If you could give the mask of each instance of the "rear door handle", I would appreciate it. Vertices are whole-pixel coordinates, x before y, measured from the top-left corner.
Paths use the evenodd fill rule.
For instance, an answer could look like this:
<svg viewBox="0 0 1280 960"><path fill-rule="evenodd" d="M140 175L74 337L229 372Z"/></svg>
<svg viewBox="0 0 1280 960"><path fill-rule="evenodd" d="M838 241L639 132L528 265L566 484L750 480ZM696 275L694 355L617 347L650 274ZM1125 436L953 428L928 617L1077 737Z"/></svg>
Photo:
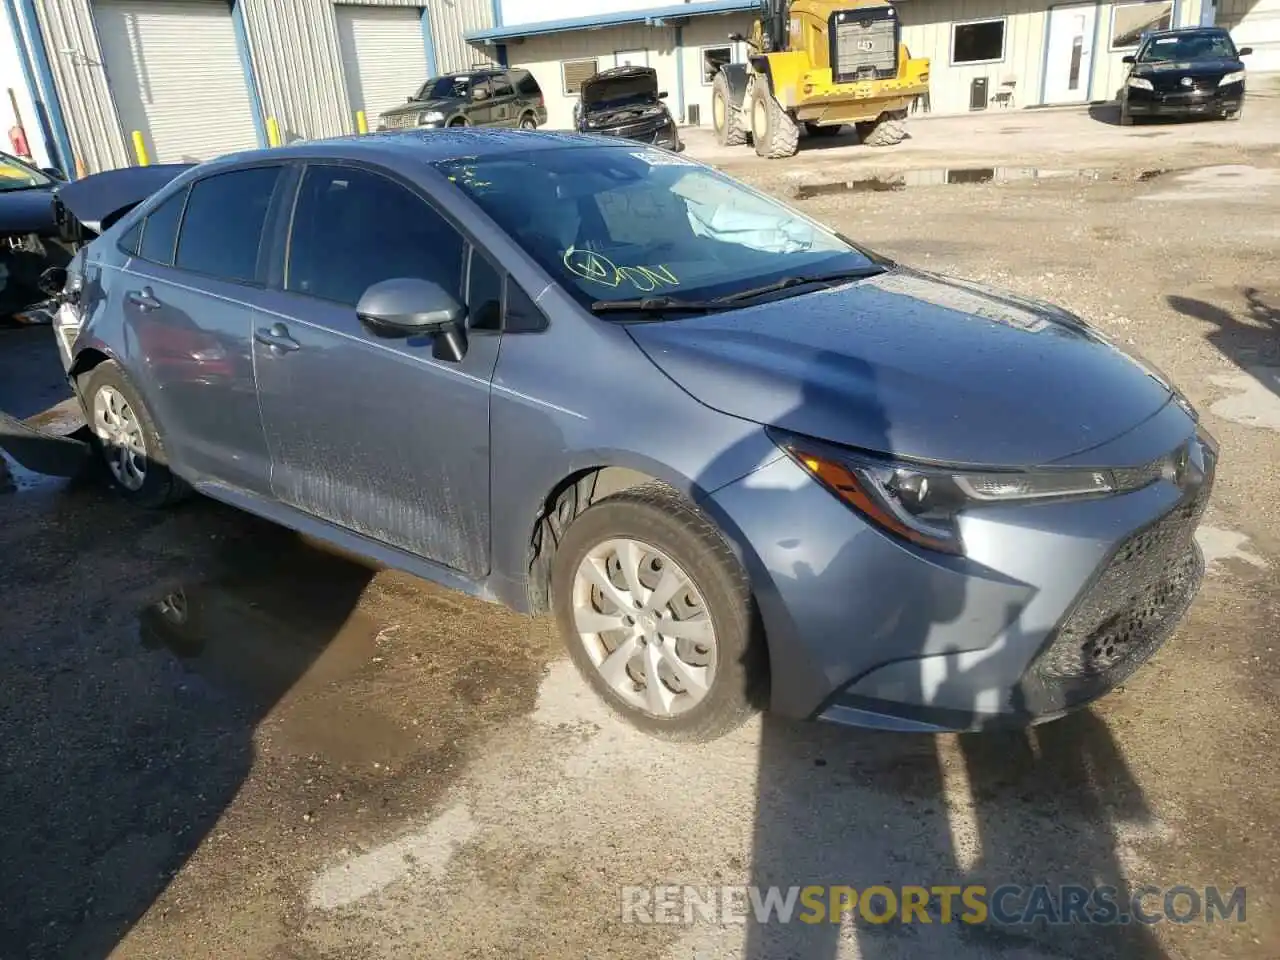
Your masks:
<svg viewBox="0 0 1280 960"><path fill-rule="evenodd" d="M274 353L282 353L295 351L299 349L301 345L291 337L286 326L282 323L275 323L269 328L258 328L255 332L254 337L256 341L270 347Z"/></svg>
<svg viewBox="0 0 1280 960"><path fill-rule="evenodd" d="M138 307L144 312L155 310L162 306L161 302L155 297L151 288L147 286L139 290L131 290L126 292L126 298L128 302Z"/></svg>

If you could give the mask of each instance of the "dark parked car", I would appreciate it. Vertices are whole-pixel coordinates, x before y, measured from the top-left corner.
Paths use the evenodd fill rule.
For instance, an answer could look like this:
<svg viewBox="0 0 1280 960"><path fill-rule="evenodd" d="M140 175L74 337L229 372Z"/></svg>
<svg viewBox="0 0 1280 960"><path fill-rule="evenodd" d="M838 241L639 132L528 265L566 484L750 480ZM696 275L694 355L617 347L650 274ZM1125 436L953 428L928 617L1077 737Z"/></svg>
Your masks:
<svg viewBox="0 0 1280 960"><path fill-rule="evenodd" d="M902 730L965 729L1048 720L1102 695L1152 656L1183 616L1204 574L1193 534L1212 490L1217 446L1171 384L1063 309L893 263L710 167L665 150L598 136L470 129L447 137L421 132L296 144L214 160L186 171L76 254L65 286L77 292L55 326L70 376L116 488L137 504L158 508L194 490L415 574L524 611L554 612L571 658L602 698L643 730L688 739L719 736L763 704L783 715Z"/></svg>
<svg viewBox="0 0 1280 960"><path fill-rule="evenodd" d="M583 82L574 110L575 126L581 132L616 136L677 151L682 149L676 124L663 100L668 94L659 90L656 70L647 67L623 66L599 72Z"/></svg>
<svg viewBox="0 0 1280 960"><path fill-rule="evenodd" d="M1122 58L1129 68L1120 99L1121 125L1131 125L1135 119L1149 117L1185 117L1202 116L1237 119L1241 116L1245 94L1245 66L1241 58L1253 52L1248 47L1237 49L1228 31L1217 28L1191 28L1148 33L1144 36L1136 53Z"/></svg>
<svg viewBox="0 0 1280 960"><path fill-rule="evenodd" d="M403 106L386 111L380 115L378 130L424 127L493 126L533 129L546 124L547 114L544 97L536 79L529 71L520 69L502 70L478 69L429 78Z"/></svg>

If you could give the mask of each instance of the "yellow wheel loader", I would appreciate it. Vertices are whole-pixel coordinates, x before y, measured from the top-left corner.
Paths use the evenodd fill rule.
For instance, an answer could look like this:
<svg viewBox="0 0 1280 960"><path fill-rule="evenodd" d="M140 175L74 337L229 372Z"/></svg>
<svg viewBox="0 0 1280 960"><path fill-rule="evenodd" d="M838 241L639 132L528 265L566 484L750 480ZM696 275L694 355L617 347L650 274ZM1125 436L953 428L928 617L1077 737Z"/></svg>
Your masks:
<svg viewBox="0 0 1280 960"><path fill-rule="evenodd" d="M761 13L748 37L736 35L730 39L745 40L751 50L747 63L724 64L713 80L712 119L720 144L728 146L753 141L757 155L767 158L789 157L797 152L801 124L811 136L833 135L844 125L853 124L862 143L871 146L894 145L906 137L904 122L912 100L928 93L929 59L912 57L902 41L897 9L882 0L761 0Z"/></svg>

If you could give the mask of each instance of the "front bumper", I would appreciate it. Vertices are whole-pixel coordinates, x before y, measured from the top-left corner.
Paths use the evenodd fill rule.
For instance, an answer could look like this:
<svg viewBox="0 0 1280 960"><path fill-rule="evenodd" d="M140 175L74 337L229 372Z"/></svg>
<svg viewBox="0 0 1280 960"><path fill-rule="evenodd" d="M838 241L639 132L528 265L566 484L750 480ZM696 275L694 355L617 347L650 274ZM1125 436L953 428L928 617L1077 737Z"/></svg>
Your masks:
<svg viewBox="0 0 1280 960"><path fill-rule="evenodd" d="M683 149L674 120L667 119L659 123L647 122L613 127L599 128L582 127L582 132L631 140L639 143L656 146L678 152Z"/></svg>
<svg viewBox="0 0 1280 960"><path fill-rule="evenodd" d="M1240 111L1244 98L1244 83L1236 83L1206 90L1198 89L1187 91L1147 91L1129 87L1127 95L1129 112L1132 116L1149 117L1222 116Z"/></svg>
<svg viewBox="0 0 1280 960"><path fill-rule="evenodd" d="M1192 535L1212 489L1215 445L1208 435L1204 477L1185 487L1166 479L1125 495L1071 502L992 507L973 512L961 522L969 555L956 558L918 549L886 536L820 487L785 456L713 495L713 512L742 545L768 636L772 710L782 715L907 731L966 730L1041 722L1078 708L1123 682L1169 638L1197 591L1204 565ZM1157 416L1166 452L1190 437L1192 421L1179 411Z"/></svg>

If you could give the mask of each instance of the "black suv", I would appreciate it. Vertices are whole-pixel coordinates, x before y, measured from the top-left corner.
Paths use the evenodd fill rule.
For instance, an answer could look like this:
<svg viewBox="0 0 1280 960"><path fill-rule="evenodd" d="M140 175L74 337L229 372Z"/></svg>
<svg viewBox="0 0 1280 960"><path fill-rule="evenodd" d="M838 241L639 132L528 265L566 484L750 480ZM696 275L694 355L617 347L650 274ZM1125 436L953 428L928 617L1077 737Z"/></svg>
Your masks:
<svg viewBox="0 0 1280 960"><path fill-rule="evenodd" d="M428 79L404 105L382 113L379 118L378 130L385 130L423 127L472 126L494 126L533 129L546 123L547 115L543 94L534 76L527 70L516 69L508 70L479 69L453 73Z"/></svg>
<svg viewBox="0 0 1280 960"><path fill-rule="evenodd" d="M677 151L682 149L676 124L663 100L668 94L659 91L656 71L650 67L624 66L599 72L583 82L574 111L575 127L581 132L611 135Z"/></svg>

